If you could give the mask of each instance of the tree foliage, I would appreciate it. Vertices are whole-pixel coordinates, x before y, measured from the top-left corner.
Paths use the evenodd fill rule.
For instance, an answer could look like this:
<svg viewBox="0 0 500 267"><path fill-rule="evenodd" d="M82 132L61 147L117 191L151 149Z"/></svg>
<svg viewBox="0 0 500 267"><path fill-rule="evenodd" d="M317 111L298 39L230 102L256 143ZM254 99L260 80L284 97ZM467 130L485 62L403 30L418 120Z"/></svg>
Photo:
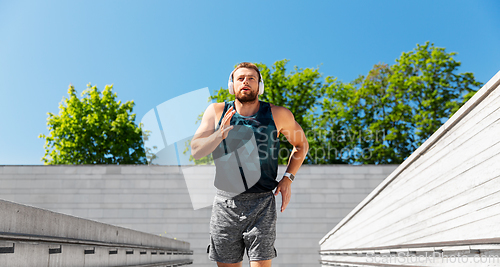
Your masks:
<svg viewBox="0 0 500 267"><path fill-rule="evenodd" d="M113 86L106 85L102 94L96 87L88 84L86 90L81 93L82 99L78 98L74 86L70 85L68 91L69 98L64 98L59 107L59 115L48 113L47 125L50 132L49 136L40 133L39 138L46 139L45 150L45 155L42 159L45 165L62 164L146 164L147 160L143 145L141 128L134 124L136 114L131 114L134 104L131 100L123 104L116 100L117 94L112 92Z"/></svg>
<svg viewBox="0 0 500 267"><path fill-rule="evenodd" d="M346 107L350 117L348 123L359 137L353 145L359 151L365 150L365 158L350 158L348 162L353 163L375 164L380 163L401 163L428 138L469 99L482 84L474 79L473 73L456 73L460 64L453 57L457 53L447 53L444 48L439 48L428 42L423 45L419 45L412 51L403 53L394 65L378 64L365 76L361 76L353 82L357 87ZM379 138L369 135L372 133L378 133Z"/></svg>

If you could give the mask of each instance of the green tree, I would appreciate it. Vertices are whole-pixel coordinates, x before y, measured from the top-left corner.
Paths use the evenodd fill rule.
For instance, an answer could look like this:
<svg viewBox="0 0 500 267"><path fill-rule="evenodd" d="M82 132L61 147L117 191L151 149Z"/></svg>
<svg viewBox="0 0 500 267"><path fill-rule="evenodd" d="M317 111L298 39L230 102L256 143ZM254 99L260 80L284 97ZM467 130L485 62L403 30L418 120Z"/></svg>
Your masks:
<svg viewBox="0 0 500 267"><path fill-rule="evenodd" d="M88 84L86 90L81 93L82 99L78 98L74 86L70 85L68 91L69 98L64 98L59 107L59 115L48 113L47 125L50 132L49 136L40 133L39 138L46 138L45 155L42 159L45 165L66 164L147 164L147 158L143 147L141 126L134 125L135 114L131 114L134 104L131 100L123 104L116 100L117 94L112 92L113 86L106 85L102 94L96 87Z"/></svg>
<svg viewBox="0 0 500 267"><path fill-rule="evenodd" d="M472 96L482 84L475 80L473 73L456 73L461 63L456 61L453 57L457 53L447 53L444 48L439 48L427 42L423 45L419 45L412 51L404 53L396 61L395 65L377 64L366 76L361 76L352 83L358 87L345 108L349 115L348 124L358 137L349 145L359 151L365 150L365 157L349 157L348 163L378 164L391 163L401 163L428 138Z"/></svg>
<svg viewBox="0 0 500 267"><path fill-rule="evenodd" d="M355 139L359 130L355 122L356 116L351 108L352 102L356 92L356 88L350 83L344 83L332 77L327 77L325 83L327 86L320 101L320 111L315 117L312 128L307 131L313 133L308 135L308 140L310 145L309 154L309 162L315 164L347 164L356 147Z"/></svg>

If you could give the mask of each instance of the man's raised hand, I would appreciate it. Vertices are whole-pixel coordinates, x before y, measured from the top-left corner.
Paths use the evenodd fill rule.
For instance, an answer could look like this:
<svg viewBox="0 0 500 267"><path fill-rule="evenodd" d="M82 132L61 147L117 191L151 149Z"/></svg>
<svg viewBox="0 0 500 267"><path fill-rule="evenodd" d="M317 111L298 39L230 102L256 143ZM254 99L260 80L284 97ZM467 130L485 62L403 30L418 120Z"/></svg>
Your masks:
<svg viewBox="0 0 500 267"><path fill-rule="evenodd" d="M234 126L230 125L230 121L232 117L235 113L235 109L234 111L232 106L226 112L221 122L220 127L218 131L218 136L222 137L221 138L221 139L225 139L227 137L228 133L233 127Z"/></svg>

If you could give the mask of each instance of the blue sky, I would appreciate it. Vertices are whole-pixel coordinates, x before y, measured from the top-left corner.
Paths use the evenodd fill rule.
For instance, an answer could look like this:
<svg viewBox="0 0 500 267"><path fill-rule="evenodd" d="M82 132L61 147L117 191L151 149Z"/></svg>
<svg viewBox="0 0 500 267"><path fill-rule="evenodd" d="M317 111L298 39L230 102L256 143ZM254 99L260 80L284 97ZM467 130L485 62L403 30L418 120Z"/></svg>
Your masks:
<svg viewBox="0 0 500 267"><path fill-rule="evenodd" d="M368 72L374 64L381 62L392 64L402 53L428 41L451 52L458 52L456 59L463 63L458 72L473 72L479 81L486 82L500 69L500 1L244 1L0 1L0 111L3 115L0 124L0 165L24 165L43 164L40 160L44 153L44 140L36 137L41 133L48 134L46 126L47 112L57 113L62 98L67 96L68 85L73 84L80 95L89 82L103 90L106 84L113 84L118 97L123 102L134 99L137 122L152 108L174 97L205 87L211 91L227 86L227 77L235 64L242 61L261 62L270 65L281 59L290 59L288 67L319 67L324 76L334 76L346 82Z"/></svg>

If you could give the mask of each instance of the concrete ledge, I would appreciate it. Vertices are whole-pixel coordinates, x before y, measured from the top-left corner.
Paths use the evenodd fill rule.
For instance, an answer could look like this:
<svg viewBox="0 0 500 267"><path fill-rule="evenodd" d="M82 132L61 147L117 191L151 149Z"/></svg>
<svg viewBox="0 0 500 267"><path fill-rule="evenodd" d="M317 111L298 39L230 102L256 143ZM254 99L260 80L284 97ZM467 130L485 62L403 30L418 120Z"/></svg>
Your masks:
<svg viewBox="0 0 500 267"><path fill-rule="evenodd" d="M52 243L17 242L10 245L11 251L0 253L0 266L17 267L25 266L36 267L58 266L65 267L94 267L113 266L117 267L134 266L178 266L192 264L193 261L185 256L170 253L160 250L134 249L128 248L117 248L96 246L64 245Z"/></svg>
<svg viewBox="0 0 500 267"><path fill-rule="evenodd" d="M192 264L190 257L193 253L190 249L190 244L183 241L168 238L89 220L3 200L0 200L0 266L106 266L176 266Z"/></svg>
<svg viewBox="0 0 500 267"><path fill-rule="evenodd" d="M189 250L189 243L158 236L137 231L94 221L54 212L51 211L19 204L3 200L0 200L0 232L9 233L56 237L63 238L85 240L90 240L99 242L123 244L168 248L176 248L182 250Z"/></svg>

